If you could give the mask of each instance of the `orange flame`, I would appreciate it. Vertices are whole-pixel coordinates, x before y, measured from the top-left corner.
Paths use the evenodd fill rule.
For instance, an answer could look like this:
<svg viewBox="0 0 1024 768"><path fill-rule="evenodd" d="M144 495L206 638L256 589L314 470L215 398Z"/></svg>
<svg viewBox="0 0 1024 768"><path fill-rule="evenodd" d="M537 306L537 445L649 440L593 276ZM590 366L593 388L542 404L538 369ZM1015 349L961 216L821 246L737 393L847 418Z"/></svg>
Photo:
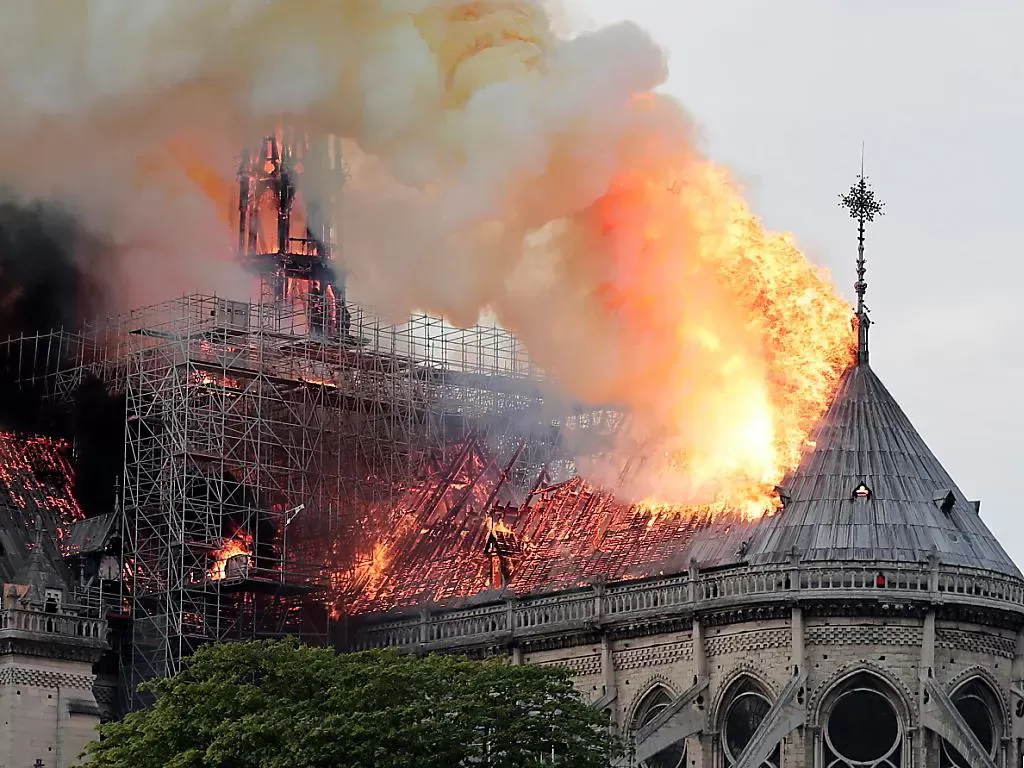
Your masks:
<svg viewBox="0 0 1024 768"><path fill-rule="evenodd" d="M490 533L511 535L515 532L501 519L496 519L489 515L487 516L487 527Z"/></svg>
<svg viewBox="0 0 1024 768"><path fill-rule="evenodd" d="M639 137L647 143L627 153L626 167L603 197L572 224L572 236L584 236L607 269L596 291L604 312L613 318L623 360L603 397L624 404L635 419L623 439L629 443L628 454L642 456L620 490L657 512L668 506L709 505L713 508L740 510L752 517L777 509L774 487L798 463L812 429L827 408L843 372L852 361L855 343L850 309L824 274L807 260L788 235L766 232L726 173L702 158L651 144L650 137Z"/></svg>
<svg viewBox="0 0 1024 768"><path fill-rule="evenodd" d="M210 203L218 218L228 227L237 226L237 209L231 202L237 199L237 184L232 173L225 167L217 168L211 160L211 154L202 141L179 134L164 146L140 157L137 163L135 183L141 188L145 184L152 184L159 180L163 184L170 199L174 200L197 193Z"/></svg>
<svg viewBox="0 0 1024 768"><path fill-rule="evenodd" d="M240 555L251 556L254 544L253 538L248 532L240 530L219 549L213 553L214 562L207 571L209 581L219 581L225 578L227 564L229 560Z"/></svg>

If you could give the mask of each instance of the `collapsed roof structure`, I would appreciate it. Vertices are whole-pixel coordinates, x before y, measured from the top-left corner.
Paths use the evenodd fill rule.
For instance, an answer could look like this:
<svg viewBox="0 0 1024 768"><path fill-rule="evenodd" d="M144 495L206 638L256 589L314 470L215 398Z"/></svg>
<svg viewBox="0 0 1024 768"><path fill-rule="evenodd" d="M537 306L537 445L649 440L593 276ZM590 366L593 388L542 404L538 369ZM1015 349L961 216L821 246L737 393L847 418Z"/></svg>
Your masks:
<svg viewBox="0 0 1024 768"><path fill-rule="evenodd" d="M982 568L1019 579L1021 573L979 517L979 503L968 500L945 471L868 363L856 363L846 372L831 405L810 438L803 460L778 489L783 507L756 520L697 509L663 509L623 504L577 477L562 483L537 487L518 504L483 504L497 479L485 471L485 458L474 452L456 474L434 482L446 486L425 505L421 500L429 485L411 491L397 504L364 577L345 584L347 607L358 614L433 603L446 608L500 598L505 589L517 595L577 588L600 580L621 581L684 573L694 563L702 570L745 565L788 564L794 557L804 562L920 563L937 556L947 564Z"/></svg>

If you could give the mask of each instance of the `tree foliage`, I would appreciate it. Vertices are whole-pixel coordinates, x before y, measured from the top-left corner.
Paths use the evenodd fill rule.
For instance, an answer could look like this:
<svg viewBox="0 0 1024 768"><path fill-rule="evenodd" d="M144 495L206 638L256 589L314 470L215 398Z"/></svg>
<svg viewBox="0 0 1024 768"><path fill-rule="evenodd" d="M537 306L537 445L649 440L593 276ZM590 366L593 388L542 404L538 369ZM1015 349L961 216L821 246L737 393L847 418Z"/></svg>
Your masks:
<svg viewBox="0 0 1024 768"><path fill-rule="evenodd" d="M89 746L87 764L96 768L310 768L530 768L544 766L606 768L619 752L619 742L609 731L606 716L588 705L573 687L566 671L436 655L416 657L388 650L339 655L328 649L307 647L288 641L210 645L199 650L179 675L146 684L157 700L153 706L101 727L102 739Z"/></svg>

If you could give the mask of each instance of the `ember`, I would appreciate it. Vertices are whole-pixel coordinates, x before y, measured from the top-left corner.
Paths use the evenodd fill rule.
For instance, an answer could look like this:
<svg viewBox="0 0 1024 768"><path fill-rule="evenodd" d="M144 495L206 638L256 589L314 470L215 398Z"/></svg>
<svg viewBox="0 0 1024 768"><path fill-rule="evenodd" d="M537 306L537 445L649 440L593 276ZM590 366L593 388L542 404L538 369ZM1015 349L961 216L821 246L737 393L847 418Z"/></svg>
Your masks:
<svg viewBox="0 0 1024 768"><path fill-rule="evenodd" d="M69 459L70 447L65 441L38 436L29 436L0 431L0 502L7 500L17 508L32 516L43 510L54 515L60 528L84 517L73 494L74 474Z"/></svg>
<svg viewBox="0 0 1024 768"><path fill-rule="evenodd" d="M516 594L581 586L596 578L611 580L641 578L664 572L685 571L691 557L703 558L722 551L735 552L757 524L734 512L723 513L706 508L692 508L688 514L660 513L643 504L629 505L577 478L539 489L517 506L503 502L504 478L480 447L469 443L448 467L433 467L394 502L390 515L378 518L366 551L353 568L337 571L332 581L335 592L334 614L358 614L429 602L445 603L512 589Z"/></svg>

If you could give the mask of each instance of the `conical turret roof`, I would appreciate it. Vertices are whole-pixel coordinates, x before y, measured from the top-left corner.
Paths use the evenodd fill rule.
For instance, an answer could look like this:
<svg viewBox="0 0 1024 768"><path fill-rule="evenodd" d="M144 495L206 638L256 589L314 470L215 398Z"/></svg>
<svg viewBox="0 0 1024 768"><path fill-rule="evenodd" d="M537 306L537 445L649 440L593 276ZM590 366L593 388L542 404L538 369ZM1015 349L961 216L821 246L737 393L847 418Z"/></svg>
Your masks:
<svg viewBox="0 0 1024 768"><path fill-rule="evenodd" d="M924 562L934 552L944 564L984 568L1020 578L1021 573L979 517L979 505L966 499L865 360L852 366L845 374L830 407L811 436L812 447L782 486L784 509L758 525L746 555L751 564L787 562L794 554L804 561Z"/></svg>

